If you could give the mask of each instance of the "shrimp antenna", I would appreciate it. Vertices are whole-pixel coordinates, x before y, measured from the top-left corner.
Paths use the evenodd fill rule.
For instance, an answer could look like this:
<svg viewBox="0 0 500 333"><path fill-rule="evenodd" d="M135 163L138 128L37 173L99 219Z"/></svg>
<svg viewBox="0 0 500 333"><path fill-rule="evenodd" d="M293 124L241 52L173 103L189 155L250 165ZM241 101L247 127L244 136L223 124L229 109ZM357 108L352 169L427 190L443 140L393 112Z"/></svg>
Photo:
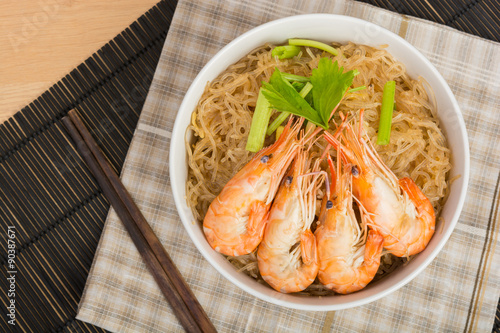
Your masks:
<svg viewBox="0 0 500 333"><path fill-rule="evenodd" d="M341 123L337 128L334 134L333 135L334 138L338 138L341 132L348 124L352 119L353 117L352 115L348 120L346 115L345 117L342 112L339 112L339 115L342 121Z"/></svg>
<svg viewBox="0 0 500 333"><path fill-rule="evenodd" d="M322 127L317 127L311 134L307 134L312 130L310 128L309 131L306 132L303 138L301 138L301 144L304 145L308 144L310 140L314 139L312 138L317 138L311 142L310 145L312 146L317 140L318 139L317 134L324 130Z"/></svg>
<svg viewBox="0 0 500 333"><path fill-rule="evenodd" d="M310 135L309 134L308 136L306 132L307 139L304 143L305 144L309 142L309 140L313 139L309 144L307 150L309 151L312 146L320 139L320 138L321 137L316 135L324 129L320 128L322 127L318 128Z"/></svg>
<svg viewBox="0 0 500 333"><path fill-rule="evenodd" d="M361 108L359 114L360 112L360 120L358 126L358 139L361 140L361 136L363 132L364 134L363 123L364 108Z"/></svg>
<svg viewBox="0 0 500 333"><path fill-rule="evenodd" d="M329 156L329 151L331 146L329 143L324 150L320 158L322 161L327 155L328 154Z"/></svg>
<svg viewBox="0 0 500 333"><path fill-rule="evenodd" d="M340 118L341 116L342 121L340 125L334 124L336 125L336 129L333 135L334 138L338 138L338 137L343 129L346 127L346 120L343 118L345 118L342 112L339 112ZM326 150L327 152L331 146L331 144L327 142L327 146L325 149L325 151L321 157L322 160L325 156L326 154ZM335 107L334 112L336 109ZM338 108L338 105L337 106Z"/></svg>
<svg viewBox="0 0 500 333"><path fill-rule="evenodd" d="M373 227L375 225L372 220L371 215L366 209L363 205L360 200L358 200L354 195L353 197L354 201L356 202L360 212L361 220L362 226L361 224L363 237L362 239L362 243L365 243L366 241L368 230L368 226L372 226Z"/></svg>
<svg viewBox="0 0 500 333"><path fill-rule="evenodd" d="M363 123L364 109L360 109L360 117L358 127L358 140L354 141L359 143L358 148L361 152L369 156L371 160L382 172L393 185L393 186L397 186L397 178L393 172L381 159L379 155L375 153L376 150L370 140L362 125ZM348 134L351 138L356 137L352 126L347 126L347 130Z"/></svg>
<svg viewBox="0 0 500 333"><path fill-rule="evenodd" d="M317 179L320 179L324 174L326 182L328 178L326 172L320 169L320 162L317 158L312 168L313 169L309 169L310 163L310 159L307 158L307 151L304 151L303 155L304 161L304 165L309 172L307 173L298 175L297 178L301 179L306 176L315 176L311 179L305 180L301 180L299 188L301 200L300 200L306 222L303 229L304 231L309 228L314 219L316 202L316 193L317 189L321 186L321 181L319 184Z"/></svg>
<svg viewBox="0 0 500 333"><path fill-rule="evenodd" d="M342 202L344 198L344 186L343 179L341 171L341 160L345 158L343 154L341 149L340 148L337 152L337 176L337 188L336 190L340 198L340 202Z"/></svg>
<svg viewBox="0 0 500 333"><path fill-rule="evenodd" d="M328 177L327 173L323 170L320 170L320 164L321 160L317 158L312 168L311 172L306 173L298 175L297 177L300 178L308 176L316 176L312 182L307 189L307 191L309 191L318 178L322 175L325 176L325 180L326 184L329 184Z"/></svg>
<svg viewBox="0 0 500 333"><path fill-rule="evenodd" d="M336 191L337 183L337 173L334 165L330 155L328 155L328 163L330 170L332 181L330 187L327 187L327 197L330 198L331 192L332 191Z"/></svg>
<svg viewBox="0 0 500 333"><path fill-rule="evenodd" d="M339 112L339 115L342 121L341 126L342 124L342 128L346 128L346 127L350 126L350 124L355 118L355 114L351 112L345 115L341 112ZM365 110L363 109L362 109L363 111Z"/></svg>

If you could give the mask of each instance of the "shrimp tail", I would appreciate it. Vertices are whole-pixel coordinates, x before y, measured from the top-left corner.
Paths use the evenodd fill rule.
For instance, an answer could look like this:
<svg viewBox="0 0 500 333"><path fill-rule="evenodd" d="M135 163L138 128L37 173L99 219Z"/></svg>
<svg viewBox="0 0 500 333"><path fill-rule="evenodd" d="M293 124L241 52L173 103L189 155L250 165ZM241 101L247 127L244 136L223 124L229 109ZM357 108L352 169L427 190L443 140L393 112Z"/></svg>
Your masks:
<svg viewBox="0 0 500 333"><path fill-rule="evenodd" d="M419 223L421 227L416 229L421 231L420 237L415 237L416 241L409 245L406 253L392 253L401 257L410 254L412 255L420 252L424 250L435 232L435 213L432 205L429 200L411 178L403 178L398 181L401 188L407 195L416 210L417 216L411 223Z"/></svg>
<svg viewBox="0 0 500 333"><path fill-rule="evenodd" d="M411 178L405 178L407 177L399 179L399 184L403 190L407 193L410 199L416 207L419 217L427 221L435 221L435 213L433 207L428 198L424 195L420 189ZM433 234L434 230L434 222L429 227Z"/></svg>
<svg viewBox="0 0 500 333"><path fill-rule="evenodd" d="M372 281L376 274L380 265L381 254L383 249L383 245L384 239L382 235L372 230L370 230L366 241L364 257L364 262L357 268L352 268L352 276L356 276L355 280L350 283L339 284L337 285L334 284L332 289L340 294L347 294L361 290L369 283Z"/></svg>

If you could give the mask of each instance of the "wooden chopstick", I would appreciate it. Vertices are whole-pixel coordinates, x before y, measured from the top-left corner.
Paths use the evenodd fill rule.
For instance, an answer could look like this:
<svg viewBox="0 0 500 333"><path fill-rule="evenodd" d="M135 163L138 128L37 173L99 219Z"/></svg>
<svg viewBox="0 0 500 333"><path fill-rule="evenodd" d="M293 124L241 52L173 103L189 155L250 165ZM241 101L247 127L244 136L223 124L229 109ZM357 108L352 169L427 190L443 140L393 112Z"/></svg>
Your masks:
<svg viewBox="0 0 500 333"><path fill-rule="evenodd" d="M69 133L76 145L78 151L89 167L99 184L104 194L111 204L129 233L133 241L147 265L172 309L186 331L191 332L216 332L215 328L168 254L158 239L126 189L100 150L89 132L75 111L71 110L62 120Z"/></svg>

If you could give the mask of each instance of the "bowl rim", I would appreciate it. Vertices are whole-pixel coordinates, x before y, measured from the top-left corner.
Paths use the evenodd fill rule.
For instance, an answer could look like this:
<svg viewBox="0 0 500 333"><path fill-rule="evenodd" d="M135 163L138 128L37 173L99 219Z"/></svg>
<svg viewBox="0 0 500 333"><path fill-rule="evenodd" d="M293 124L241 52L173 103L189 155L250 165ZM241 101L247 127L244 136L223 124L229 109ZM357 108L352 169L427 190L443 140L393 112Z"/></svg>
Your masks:
<svg viewBox="0 0 500 333"><path fill-rule="evenodd" d="M191 222L182 209L186 204L185 199L180 197L179 190L176 183L171 181L171 187L177 211L181 219L183 225L191 240L202 255L222 276L241 289L262 300L278 305L293 309L313 311L328 311L346 309L370 303L392 293L408 283L424 270L435 258L447 242L455 228L464 205L469 180L470 158L468 136L464 120L457 101L448 84L436 68L425 56L406 40L394 33L376 24L357 18L345 15L319 13L290 16L270 21L252 28L234 39L217 52L204 66L194 79L185 94L175 119L170 146L170 152L175 151L175 147L181 146L185 149L184 142L178 142L176 138L184 138L185 128L180 128L180 118L184 116L182 111L186 108L187 100L186 96L190 96L200 80L213 64L219 61L219 58L224 57L227 52L242 41L261 31L279 25L295 21L317 19L346 20L381 30L409 49L434 72L438 81L449 97L458 121L458 125L462 133L461 138L464 151L463 180L456 208L451 219L449 226L436 247L415 270L393 285L379 292L364 298L344 303L326 305L304 304L287 300L288 294L280 294L285 296L277 298L264 293L240 281L219 265L213 255L206 253L201 244L196 241L196 236L190 226ZM169 173L170 179L174 179L178 164L169 162ZM173 155L169 154L169 158Z"/></svg>

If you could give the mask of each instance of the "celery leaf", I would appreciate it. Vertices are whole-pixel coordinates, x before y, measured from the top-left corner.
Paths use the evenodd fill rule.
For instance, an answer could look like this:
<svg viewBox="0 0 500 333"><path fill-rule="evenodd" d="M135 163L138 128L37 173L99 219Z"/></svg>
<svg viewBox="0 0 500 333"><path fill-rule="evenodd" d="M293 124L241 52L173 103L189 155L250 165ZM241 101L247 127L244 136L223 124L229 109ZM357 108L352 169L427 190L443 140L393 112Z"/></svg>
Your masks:
<svg viewBox="0 0 500 333"><path fill-rule="evenodd" d="M313 123L326 129L327 126L318 113L295 89L290 82L283 78L280 71L276 68L269 81L269 83L265 82L262 82L262 92L273 108L281 112L288 112L305 118Z"/></svg>
<svg viewBox="0 0 500 333"><path fill-rule="evenodd" d="M323 123L327 125L330 119L331 114L334 108L339 104L348 88L351 86L354 76L354 72L351 70L343 74L344 68L339 66L337 61L334 62L330 59L325 57L320 59L317 68L312 70L312 74L310 78L314 88L312 92L314 107L319 114Z"/></svg>

